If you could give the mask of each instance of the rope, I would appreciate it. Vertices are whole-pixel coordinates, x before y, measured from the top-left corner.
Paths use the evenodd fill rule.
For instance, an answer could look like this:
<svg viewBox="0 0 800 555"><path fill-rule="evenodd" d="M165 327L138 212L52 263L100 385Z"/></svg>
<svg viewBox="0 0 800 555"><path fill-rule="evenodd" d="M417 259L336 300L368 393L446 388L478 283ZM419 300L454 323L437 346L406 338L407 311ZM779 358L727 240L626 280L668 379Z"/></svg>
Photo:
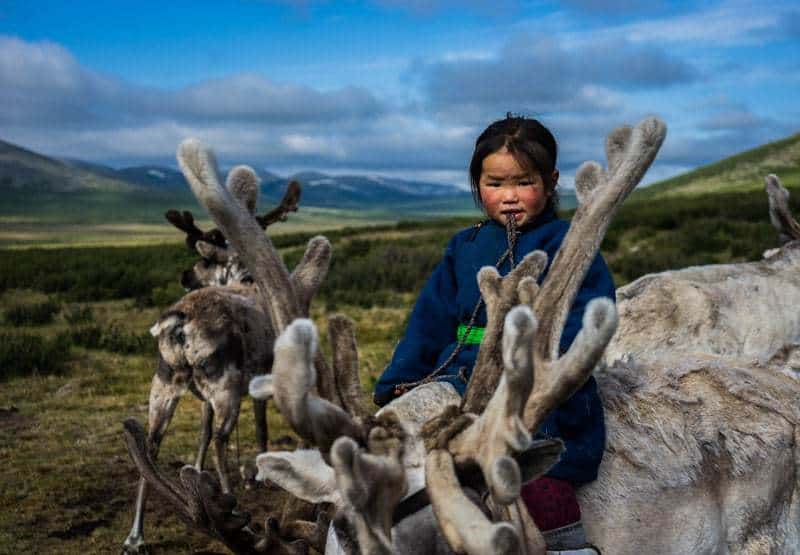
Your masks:
<svg viewBox="0 0 800 555"><path fill-rule="evenodd" d="M421 385L434 381L457 356L461 351L474 326L479 311L483 303L483 298L480 296L472 312L468 323L463 334L458 340L456 346L445 361L426 377L421 380L414 382L407 382L396 385L394 389L395 396L403 395L412 389ZM515 268L514 250L516 243L517 237L519 233L516 228L516 221L512 214L507 215L506 230L506 236L508 248L500 257L495 265L498 271L507 258L510 262L510 271ZM467 379L464 373L465 368L459 370L458 377L467 384Z"/></svg>

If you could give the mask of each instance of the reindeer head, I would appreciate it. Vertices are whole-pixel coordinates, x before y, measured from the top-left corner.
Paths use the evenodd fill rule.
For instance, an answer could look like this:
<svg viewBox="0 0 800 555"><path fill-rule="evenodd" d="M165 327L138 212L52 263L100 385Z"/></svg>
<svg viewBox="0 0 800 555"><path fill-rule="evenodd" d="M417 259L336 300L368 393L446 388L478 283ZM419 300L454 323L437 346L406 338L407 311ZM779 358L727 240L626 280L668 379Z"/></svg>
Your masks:
<svg viewBox="0 0 800 555"><path fill-rule="evenodd" d="M192 268L184 271L181 277L181 285L188 291L211 286L251 286L253 279L235 251L230 246L219 228L204 232L195 225L192 213L188 211L169 210L165 215L166 219L176 227L186 233L186 243L190 250L195 250L201 258ZM260 179L249 166L237 166L230 171L226 183L226 187L233 197L251 214L255 217L263 229L278 221L285 221L289 212L296 211L300 196L300 184L295 181L290 182L284 197L278 206L264 215L256 215L257 199Z"/></svg>

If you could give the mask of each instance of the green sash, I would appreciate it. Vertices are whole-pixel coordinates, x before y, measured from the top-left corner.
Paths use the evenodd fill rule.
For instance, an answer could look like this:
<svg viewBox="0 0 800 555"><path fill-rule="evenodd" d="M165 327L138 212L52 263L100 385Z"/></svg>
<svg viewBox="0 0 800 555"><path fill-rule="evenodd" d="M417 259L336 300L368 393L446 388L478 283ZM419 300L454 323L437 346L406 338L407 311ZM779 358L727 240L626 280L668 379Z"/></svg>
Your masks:
<svg viewBox="0 0 800 555"><path fill-rule="evenodd" d="M473 326L467 334L468 325L463 324L459 324L457 331L457 339L464 344L480 344L483 338L485 332L485 328Z"/></svg>

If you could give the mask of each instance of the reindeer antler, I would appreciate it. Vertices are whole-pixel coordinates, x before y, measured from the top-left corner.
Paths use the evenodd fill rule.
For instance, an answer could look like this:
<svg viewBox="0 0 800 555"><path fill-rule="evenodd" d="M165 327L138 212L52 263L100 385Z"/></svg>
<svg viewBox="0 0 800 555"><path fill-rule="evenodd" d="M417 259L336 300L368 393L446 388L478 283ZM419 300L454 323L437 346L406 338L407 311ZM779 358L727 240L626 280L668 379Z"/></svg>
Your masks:
<svg viewBox="0 0 800 555"><path fill-rule="evenodd" d="M486 305L487 317L487 324L473 371L461 406L465 412L479 414L483 411L496 388L503 370L502 352L496 347L501 343L504 326L504 319L509 310L520 302L518 294L518 286L523 279L528 280L536 287L536 281L547 264L547 255L542 251L534 251L524 257L521 263L502 279L494 267L483 267L477 277L481 295Z"/></svg>
<svg viewBox="0 0 800 555"><path fill-rule="evenodd" d="M276 222L286 220L289 212L297 211L301 190L300 185L297 181L293 181L288 184L285 194L279 205L266 214L260 216L256 215L256 208L260 181L256 173L251 167L244 165L233 167L228 174L226 181L226 188L231 194L247 211L255 216L260 226L264 229ZM206 232L196 226L192 213L188 210L180 211L172 209L165 212L165 218L178 229L185 232L187 236L185 240L188 248L193 251L197 242L202 240L218 247L226 248L226 239L222 232L216 228Z"/></svg>
<svg viewBox="0 0 800 555"><path fill-rule="evenodd" d="M774 228L778 231L780 243L784 244L790 241L800 239L800 225L791 213L789 206L789 191L783 187L777 175L771 174L765 177L765 189L768 195L770 220Z"/></svg>
<svg viewBox="0 0 800 555"><path fill-rule="evenodd" d="M299 182L292 180L288 185L284 196L277 207L276 207L269 212L261 216L256 216L256 219L264 230L273 223L286 220L289 212L297 211L301 193L301 188Z"/></svg>
<svg viewBox="0 0 800 555"><path fill-rule="evenodd" d="M140 423L134 417L124 421L124 434L129 453L141 475L153 489L157 493L177 510L177 514L188 526L220 541L237 554L257 554L272 553L284 555L307 555L308 547L304 540L287 541L280 537L277 522L268 518L262 531L251 526L250 513L236 511L236 500L232 495L223 493L218 482L211 473L197 471L194 467L186 466L180 470L180 484L167 478L156 466L147 443L146 434Z"/></svg>
<svg viewBox="0 0 800 555"><path fill-rule="evenodd" d="M604 237L609 225L620 205L639 182L654 159L666 135L666 125L655 117L642 120L636 127L622 126L611 132L606 140L607 172L596 162L587 162L581 165L576 173L575 184L579 205L572 219L569 230L553 260L546 279L534 305L534 313L539 321L542 335L536 339L540 356L551 360L557 358L560 338L569 310Z"/></svg>
<svg viewBox="0 0 800 555"><path fill-rule="evenodd" d="M174 226L178 229L186 233L185 243L190 250L195 250L196 243L201 240L219 247L226 247L225 238L218 229L213 229L206 233L196 226L192 213L186 209L182 212L172 209L165 212L165 218Z"/></svg>

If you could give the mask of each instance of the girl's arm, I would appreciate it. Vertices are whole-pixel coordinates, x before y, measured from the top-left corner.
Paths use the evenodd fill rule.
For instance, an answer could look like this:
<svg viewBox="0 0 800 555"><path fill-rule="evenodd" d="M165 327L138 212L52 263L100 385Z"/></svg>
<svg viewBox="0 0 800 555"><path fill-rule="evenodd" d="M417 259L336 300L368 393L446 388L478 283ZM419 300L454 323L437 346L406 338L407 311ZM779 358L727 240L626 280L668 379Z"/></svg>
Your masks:
<svg viewBox="0 0 800 555"><path fill-rule="evenodd" d="M437 266L423 288L414 307L404 336L397 346L390 363L384 370L375 387L374 398L375 403L382 406L391 400L396 396L395 387L401 384L417 382L431 374L442 351L446 346L456 340L456 331L458 322L455 304L457 289L454 265L455 237L447 246L443 259Z"/></svg>
<svg viewBox="0 0 800 555"><path fill-rule="evenodd" d="M593 298L606 297L615 303L615 287L611 273L602 256L598 253L589 269L582 285L578 292L571 308L561 336L559 350L561 354L565 353L569 348L582 327L583 316L587 305Z"/></svg>

